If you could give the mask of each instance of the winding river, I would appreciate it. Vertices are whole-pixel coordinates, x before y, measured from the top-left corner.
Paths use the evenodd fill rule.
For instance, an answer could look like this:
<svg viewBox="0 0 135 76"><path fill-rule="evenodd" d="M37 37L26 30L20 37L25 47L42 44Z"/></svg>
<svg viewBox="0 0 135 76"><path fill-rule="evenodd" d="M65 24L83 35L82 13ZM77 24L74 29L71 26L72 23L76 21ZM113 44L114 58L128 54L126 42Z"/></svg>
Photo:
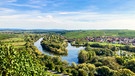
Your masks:
<svg viewBox="0 0 135 76"><path fill-rule="evenodd" d="M68 51L68 55L66 56L61 56L61 57L63 61L66 60L70 65L73 61L74 62L77 64L78 64L78 57L77 59L79 51L82 49L84 49L84 47L75 47L70 45L72 44L68 43L68 48L67 46ZM45 50L44 51L40 43L43 39L44 38L40 38L39 40L34 43L34 44L38 49L40 51L45 54L52 56L53 56L55 55Z"/></svg>

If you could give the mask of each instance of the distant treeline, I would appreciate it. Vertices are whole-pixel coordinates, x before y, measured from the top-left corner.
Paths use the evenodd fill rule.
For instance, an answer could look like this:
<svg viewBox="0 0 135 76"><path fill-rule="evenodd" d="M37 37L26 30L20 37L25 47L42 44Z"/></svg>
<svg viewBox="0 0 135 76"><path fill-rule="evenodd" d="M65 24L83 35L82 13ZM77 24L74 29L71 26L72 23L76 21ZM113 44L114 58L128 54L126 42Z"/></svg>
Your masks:
<svg viewBox="0 0 135 76"><path fill-rule="evenodd" d="M14 32L19 33L40 33L38 34L47 33L55 33L60 34L68 38L83 38L89 36L94 37L103 36L107 36L122 37L135 37L135 30L71 30L57 29L0 29L0 32L12 32L16 33Z"/></svg>

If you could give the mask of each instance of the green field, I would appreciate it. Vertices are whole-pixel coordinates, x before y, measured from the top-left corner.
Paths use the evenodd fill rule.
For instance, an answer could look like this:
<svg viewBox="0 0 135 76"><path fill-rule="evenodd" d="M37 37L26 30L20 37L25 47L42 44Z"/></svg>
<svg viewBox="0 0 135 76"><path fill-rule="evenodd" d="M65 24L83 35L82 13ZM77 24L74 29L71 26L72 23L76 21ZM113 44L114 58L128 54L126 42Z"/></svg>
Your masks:
<svg viewBox="0 0 135 76"><path fill-rule="evenodd" d="M63 34L62 35L68 38L83 38L89 36L93 37L104 36L108 36L121 37L135 37L135 30L78 30L74 31L70 31L66 32Z"/></svg>
<svg viewBox="0 0 135 76"><path fill-rule="evenodd" d="M15 34L10 34L6 33L8 34L4 33L0 33L0 40L12 38L16 36Z"/></svg>
<svg viewBox="0 0 135 76"><path fill-rule="evenodd" d="M17 36L10 38L2 39L1 42L5 44L12 45L16 48L24 48L25 46L26 41L25 43L24 38L25 37L17 37L19 36L15 37Z"/></svg>
<svg viewBox="0 0 135 76"><path fill-rule="evenodd" d="M126 46L121 44L116 44L103 42L87 42L90 44L96 44L103 45L104 47L104 45L117 46Z"/></svg>

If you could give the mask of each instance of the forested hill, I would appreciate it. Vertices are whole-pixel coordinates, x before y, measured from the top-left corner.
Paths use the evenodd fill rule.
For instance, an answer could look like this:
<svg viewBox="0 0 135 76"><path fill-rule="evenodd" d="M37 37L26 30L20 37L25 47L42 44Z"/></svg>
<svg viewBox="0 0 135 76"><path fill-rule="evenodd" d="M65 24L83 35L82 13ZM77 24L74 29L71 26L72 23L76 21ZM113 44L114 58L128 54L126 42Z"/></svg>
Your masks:
<svg viewBox="0 0 135 76"><path fill-rule="evenodd" d="M6 32L10 33L8 32L12 33L10 32L15 33L62 33L64 31L65 32L67 30L61 29L23 29L11 28L7 29L9 28L0 28L0 32Z"/></svg>

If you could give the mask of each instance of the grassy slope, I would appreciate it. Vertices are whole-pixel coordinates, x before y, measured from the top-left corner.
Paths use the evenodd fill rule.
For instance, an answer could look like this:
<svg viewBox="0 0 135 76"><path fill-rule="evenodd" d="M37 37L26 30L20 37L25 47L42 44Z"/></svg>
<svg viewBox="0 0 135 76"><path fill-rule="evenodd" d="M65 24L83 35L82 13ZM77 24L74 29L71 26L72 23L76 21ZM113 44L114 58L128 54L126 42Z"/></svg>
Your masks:
<svg viewBox="0 0 135 76"><path fill-rule="evenodd" d="M106 45L119 46L124 46L126 45L120 44L116 44L103 42L104 43L98 42L87 42L90 44L96 44L97 43L101 45Z"/></svg>
<svg viewBox="0 0 135 76"><path fill-rule="evenodd" d="M135 30L78 30L76 31L69 31L64 34L63 35L68 38L83 38L87 36L97 37L98 36L109 36L122 37L135 37Z"/></svg>
<svg viewBox="0 0 135 76"><path fill-rule="evenodd" d="M25 42L23 37L16 37L12 38L4 39L1 41L7 44L10 44L14 46L16 47L14 48L22 48L26 46L24 46L26 42Z"/></svg>
<svg viewBox="0 0 135 76"><path fill-rule="evenodd" d="M6 34L0 33L0 40L11 38L15 37L17 35L13 34Z"/></svg>

